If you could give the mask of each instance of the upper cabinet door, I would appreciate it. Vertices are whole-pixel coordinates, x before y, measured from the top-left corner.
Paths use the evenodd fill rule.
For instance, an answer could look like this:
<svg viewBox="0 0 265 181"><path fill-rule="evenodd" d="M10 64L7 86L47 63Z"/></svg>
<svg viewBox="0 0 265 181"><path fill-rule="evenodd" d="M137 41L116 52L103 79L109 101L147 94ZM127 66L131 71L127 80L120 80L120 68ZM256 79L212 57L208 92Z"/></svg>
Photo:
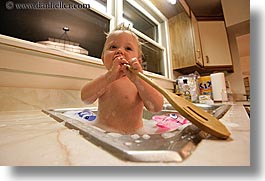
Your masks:
<svg viewBox="0 0 265 181"><path fill-rule="evenodd" d="M193 66L196 64L195 59L194 43L191 23L190 18L185 11L184 11L175 16L168 21L169 27L170 39L171 47L172 61L172 65L173 69L179 69Z"/></svg>
<svg viewBox="0 0 265 181"><path fill-rule="evenodd" d="M199 31L198 26L198 20L197 22L196 18L192 12L191 11L191 16L193 35L194 42L195 54L196 63L202 66L203 66L203 62L202 53L200 39Z"/></svg>
<svg viewBox="0 0 265 181"><path fill-rule="evenodd" d="M199 31L201 40L202 52L204 64L205 67L210 66L232 66L232 62L231 55L229 47L228 39L226 31L224 22L222 21L198 21Z"/></svg>

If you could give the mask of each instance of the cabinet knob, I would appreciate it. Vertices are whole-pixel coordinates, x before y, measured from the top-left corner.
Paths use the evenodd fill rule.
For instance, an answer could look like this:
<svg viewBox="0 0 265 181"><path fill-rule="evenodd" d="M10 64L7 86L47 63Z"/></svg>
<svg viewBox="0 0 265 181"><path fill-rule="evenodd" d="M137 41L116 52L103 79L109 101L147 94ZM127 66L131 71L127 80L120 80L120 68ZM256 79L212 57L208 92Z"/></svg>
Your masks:
<svg viewBox="0 0 265 181"><path fill-rule="evenodd" d="M206 63L209 63L209 58L207 54L206 57Z"/></svg>

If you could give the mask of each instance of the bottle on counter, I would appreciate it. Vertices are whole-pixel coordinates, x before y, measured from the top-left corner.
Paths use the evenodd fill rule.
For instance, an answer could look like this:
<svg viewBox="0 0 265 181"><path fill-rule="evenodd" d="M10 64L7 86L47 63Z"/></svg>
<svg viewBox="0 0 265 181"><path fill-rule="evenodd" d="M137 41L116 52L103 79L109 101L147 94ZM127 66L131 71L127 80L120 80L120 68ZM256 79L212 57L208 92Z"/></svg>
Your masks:
<svg viewBox="0 0 265 181"><path fill-rule="evenodd" d="M175 88L175 94L179 96L182 96L182 93L181 93L178 81L176 81Z"/></svg>
<svg viewBox="0 0 265 181"><path fill-rule="evenodd" d="M188 80L187 79L183 79L183 95L185 99L191 102L191 97L190 88L188 84Z"/></svg>

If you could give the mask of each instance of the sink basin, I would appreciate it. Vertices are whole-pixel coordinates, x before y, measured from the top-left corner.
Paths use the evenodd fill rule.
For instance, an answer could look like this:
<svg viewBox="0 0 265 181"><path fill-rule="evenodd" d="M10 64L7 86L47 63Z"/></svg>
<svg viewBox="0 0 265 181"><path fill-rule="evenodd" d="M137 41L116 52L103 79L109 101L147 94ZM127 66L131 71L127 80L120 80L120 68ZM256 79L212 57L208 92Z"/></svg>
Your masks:
<svg viewBox="0 0 265 181"><path fill-rule="evenodd" d="M180 162L186 159L195 149L197 144L203 139L209 136L208 134L202 131L194 125L190 123L182 126L176 129L152 134L141 134L123 135L121 134L108 132L97 127L92 124L90 121L77 119L66 114L70 112L74 114L89 109L96 115L97 113L97 107L90 107L86 108L75 108L57 109L43 110L43 112L49 115L57 121L63 123L67 128L79 130L79 132L84 138L93 143L108 151L122 160L144 162ZM143 112L143 118L144 126L154 126L151 120L154 115L164 115L175 114L178 112L168 107L166 109L158 113L154 114L144 109ZM216 112L222 106L210 107L199 105L205 110L217 115Z"/></svg>
<svg viewBox="0 0 265 181"><path fill-rule="evenodd" d="M232 105L226 104L212 104L212 105L197 103L195 103L193 104L199 107L215 117L219 119L228 111L231 106ZM169 104L164 104L164 109L167 110L174 110L174 108Z"/></svg>

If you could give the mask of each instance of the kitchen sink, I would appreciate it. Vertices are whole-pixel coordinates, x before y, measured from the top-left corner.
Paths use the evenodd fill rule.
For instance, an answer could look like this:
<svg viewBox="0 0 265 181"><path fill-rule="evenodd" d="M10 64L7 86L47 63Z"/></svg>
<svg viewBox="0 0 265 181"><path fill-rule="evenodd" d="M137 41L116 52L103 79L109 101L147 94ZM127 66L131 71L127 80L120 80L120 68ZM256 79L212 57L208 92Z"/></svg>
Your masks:
<svg viewBox="0 0 265 181"><path fill-rule="evenodd" d="M204 110L210 114L211 114L218 119L219 119L228 111L231 106L230 104L220 104L222 103L216 104L218 103L209 105L207 104L195 103L193 104L199 107ZM166 110L174 110L174 109L171 104L164 104L163 108Z"/></svg>
<svg viewBox="0 0 265 181"><path fill-rule="evenodd" d="M56 109L44 110L42 111L51 117L65 125L67 128L78 130L81 135L90 142L95 144L108 151L112 154L123 160L129 161L146 162L180 162L184 160L189 156L190 156L195 149L197 144L203 139L208 138L210 135L202 131L190 122L175 129L161 131L156 133L130 134L125 135L106 131L93 125L92 121L81 119L77 116L84 111L88 110L97 115L97 107L89 107L85 108L72 108ZM160 112L155 114L143 109L143 117L144 127L153 128L157 127L152 118L153 116L162 115L175 115L179 113L169 105L165 105L163 110ZM219 119L229 108L228 106L220 105L213 105L209 106L201 104L195 104Z"/></svg>
<svg viewBox="0 0 265 181"><path fill-rule="evenodd" d="M218 119L222 118L226 112L230 109L231 105L229 104L215 104L211 105L203 104L195 103L195 105L201 108L207 112L211 114Z"/></svg>

